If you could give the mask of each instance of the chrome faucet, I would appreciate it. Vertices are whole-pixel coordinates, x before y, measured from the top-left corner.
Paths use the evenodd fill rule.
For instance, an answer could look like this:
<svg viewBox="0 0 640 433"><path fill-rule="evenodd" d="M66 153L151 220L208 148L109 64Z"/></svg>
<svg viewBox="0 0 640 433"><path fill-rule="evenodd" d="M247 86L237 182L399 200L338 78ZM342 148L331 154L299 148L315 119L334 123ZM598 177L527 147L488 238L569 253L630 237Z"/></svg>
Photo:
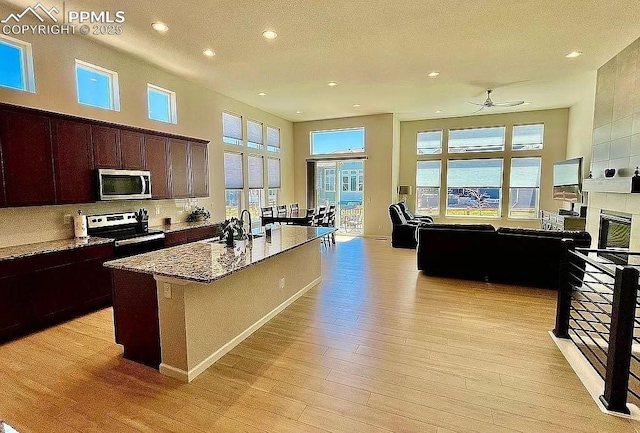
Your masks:
<svg viewBox="0 0 640 433"><path fill-rule="evenodd" d="M247 233L247 237L251 242L253 237L252 232L252 228L251 215L249 210L245 209L240 213L240 218L243 222L243 229L245 220L243 218L245 211L248 215L248 220L249 230Z"/></svg>

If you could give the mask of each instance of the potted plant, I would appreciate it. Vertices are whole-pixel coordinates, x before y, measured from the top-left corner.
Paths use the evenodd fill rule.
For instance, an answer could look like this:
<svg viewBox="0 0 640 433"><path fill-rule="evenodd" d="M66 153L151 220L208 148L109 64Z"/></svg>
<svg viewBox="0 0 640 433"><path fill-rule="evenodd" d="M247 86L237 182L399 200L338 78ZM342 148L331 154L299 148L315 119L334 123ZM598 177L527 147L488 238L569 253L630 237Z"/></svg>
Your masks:
<svg viewBox="0 0 640 433"><path fill-rule="evenodd" d="M187 222L206 221L210 218L210 213L204 207L200 207L196 206L188 216L187 218Z"/></svg>
<svg viewBox="0 0 640 433"><path fill-rule="evenodd" d="M235 239L244 239L244 224L243 220L233 217L224 221L221 226L222 233L228 247L233 247L235 244Z"/></svg>

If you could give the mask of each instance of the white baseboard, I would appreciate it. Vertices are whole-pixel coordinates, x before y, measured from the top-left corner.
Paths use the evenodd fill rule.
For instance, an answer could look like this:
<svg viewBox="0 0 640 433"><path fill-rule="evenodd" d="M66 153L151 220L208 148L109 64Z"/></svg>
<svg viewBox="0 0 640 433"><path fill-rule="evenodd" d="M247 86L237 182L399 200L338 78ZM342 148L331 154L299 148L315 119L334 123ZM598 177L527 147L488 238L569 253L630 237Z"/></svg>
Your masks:
<svg viewBox="0 0 640 433"><path fill-rule="evenodd" d="M236 346L283 310L313 287L321 283L322 277L320 276L308 284L292 296L282 303L230 341L214 352L188 372L165 364L160 364L159 371L163 374L185 382L190 382Z"/></svg>
<svg viewBox="0 0 640 433"><path fill-rule="evenodd" d="M621 414L616 412L612 412L606 409L599 398L602 394L604 389L604 381L575 344L571 339L556 338L553 332L549 332L551 337L581 381L597 405L600 410L604 413L631 419L640 420L640 409L634 404L628 403L627 406L631 413L630 415Z"/></svg>

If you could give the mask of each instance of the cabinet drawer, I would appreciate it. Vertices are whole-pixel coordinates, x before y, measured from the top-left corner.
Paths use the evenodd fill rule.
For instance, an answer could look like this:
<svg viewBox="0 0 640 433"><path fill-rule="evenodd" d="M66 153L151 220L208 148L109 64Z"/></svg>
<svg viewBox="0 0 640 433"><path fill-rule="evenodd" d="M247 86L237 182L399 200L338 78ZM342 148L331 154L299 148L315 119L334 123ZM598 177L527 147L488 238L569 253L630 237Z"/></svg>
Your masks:
<svg viewBox="0 0 640 433"><path fill-rule="evenodd" d="M179 245L187 243L186 231L177 231L179 232L166 233L164 243L165 247L170 247Z"/></svg>
<svg viewBox="0 0 640 433"><path fill-rule="evenodd" d="M211 226L207 227L194 228L187 231L187 242L192 242L200 240L208 239L216 236L217 231L215 226Z"/></svg>

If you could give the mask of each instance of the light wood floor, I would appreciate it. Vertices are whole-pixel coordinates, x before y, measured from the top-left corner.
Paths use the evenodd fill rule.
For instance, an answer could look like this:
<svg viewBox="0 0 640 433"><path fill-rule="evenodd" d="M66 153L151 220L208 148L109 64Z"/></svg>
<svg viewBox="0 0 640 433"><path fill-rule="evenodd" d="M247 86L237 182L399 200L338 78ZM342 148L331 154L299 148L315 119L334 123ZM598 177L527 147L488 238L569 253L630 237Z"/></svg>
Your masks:
<svg viewBox="0 0 640 433"><path fill-rule="evenodd" d="M427 277L416 272L415 251L392 249L387 242L358 238L337 244L323 254L323 281L188 385L121 358L121 348L113 343L112 309L106 309L0 347L0 417L24 432L318 432L449 432L620 433L640 431L640 424L601 414L548 335L554 320L555 292Z"/></svg>

